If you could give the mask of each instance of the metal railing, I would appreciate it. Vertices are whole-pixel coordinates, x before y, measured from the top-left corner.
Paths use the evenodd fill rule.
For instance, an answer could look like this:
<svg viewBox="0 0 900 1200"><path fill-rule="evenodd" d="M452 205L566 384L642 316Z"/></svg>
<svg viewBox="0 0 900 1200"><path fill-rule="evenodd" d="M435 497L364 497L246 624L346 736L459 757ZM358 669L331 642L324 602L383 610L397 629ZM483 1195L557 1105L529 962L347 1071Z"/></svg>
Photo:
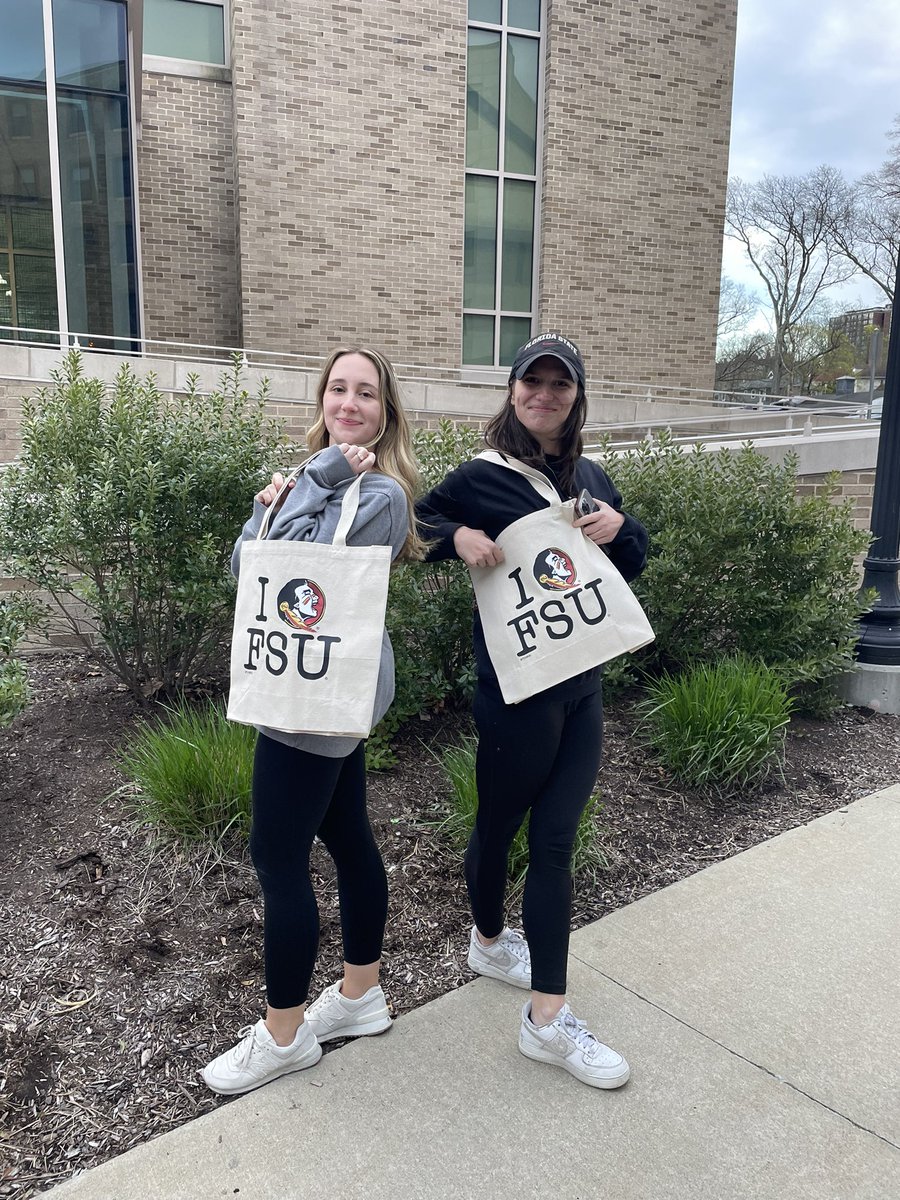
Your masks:
<svg viewBox="0 0 900 1200"><path fill-rule="evenodd" d="M21 346L29 348L62 350L76 348L86 352L131 357L151 356L157 358L225 365L237 356L246 368L309 371L320 367L327 356L240 346L219 346L196 342L148 338L115 338L108 335L76 334L61 331L0 324L0 345ZM635 401L661 401L678 404L730 408L735 403L746 403L745 395L733 402L721 390L680 385L659 385L641 381L621 381L591 376L587 382L593 397ZM506 385L507 369L502 367L448 366L397 361L392 364L400 377L423 383L446 383L495 389Z"/></svg>
<svg viewBox="0 0 900 1200"><path fill-rule="evenodd" d="M666 430L677 443L691 444L700 441L731 442L774 438L789 435L808 437L877 428L878 418L869 414L867 401L861 393L858 399L807 408L778 406L778 397L765 398L760 394L598 378L587 380L590 400L602 404L604 400L649 404L659 403L705 409L701 415L587 423L586 440L608 433L616 448L629 448ZM236 356L245 369L307 372L319 370L326 356L259 348L218 346L195 342L147 338L116 338L0 324L0 350L3 346L62 351L67 348L122 357L147 357L226 367ZM483 378L489 368L442 367L434 365L398 362L394 366L401 381L496 389L506 386L506 369L497 367L493 378ZM409 407L412 416L433 419L438 416L471 421L487 417L449 405L438 410ZM22 383L43 384L50 380L8 375L0 378ZM738 428L711 428L729 420L740 423ZM137 347L129 352L97 341ZM822 424L822 418L839 417L834 424ZM599 449L596 440L588 449ZM179 389L163 387L166 393Z"/></svg>

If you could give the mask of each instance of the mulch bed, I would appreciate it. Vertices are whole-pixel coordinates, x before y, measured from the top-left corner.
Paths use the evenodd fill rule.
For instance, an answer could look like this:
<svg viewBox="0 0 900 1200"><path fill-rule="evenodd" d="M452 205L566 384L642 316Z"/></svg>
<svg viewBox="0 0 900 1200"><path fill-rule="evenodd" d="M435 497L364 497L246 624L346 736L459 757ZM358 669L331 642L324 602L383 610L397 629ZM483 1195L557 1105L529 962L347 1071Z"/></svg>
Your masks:
<svg viewBox="0 0 900 1200"><path fill-rule="evenodd" d="M0 1196L22 1199L226 1102L206 1091L197 1070L264 1009L261 957L261 904L256 880L243 845L181 848L136 820L116 755L141 716L128 694L79 655L37 656L30 664L34 702L0 740ZM575 925L582 925L678 879L898 780L900 719L847 708L826 722L795 719L789 733L783 777L771 777L761 789L725 800L679 789L639 746L632 709L624 702L608 711L597 830L609 865L594 877L576 882ZM469 981L464 952L470 924L458 853L432 826L444 810L448 790L434 752L460 734L461 718L447 716L414 722L400 743L398 766L370 778L370 809L388 869L391 900L383 983L396 1016ZM321 953L312 992L339 976L341 955L337 903L329 859L315 848L322 926Z"/></svg>

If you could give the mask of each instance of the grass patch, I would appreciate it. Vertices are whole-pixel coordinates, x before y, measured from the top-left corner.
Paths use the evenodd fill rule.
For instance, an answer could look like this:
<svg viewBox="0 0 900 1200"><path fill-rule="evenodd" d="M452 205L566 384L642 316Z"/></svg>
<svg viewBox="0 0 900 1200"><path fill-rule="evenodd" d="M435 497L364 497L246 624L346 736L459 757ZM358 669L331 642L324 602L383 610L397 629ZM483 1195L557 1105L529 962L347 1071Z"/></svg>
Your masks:
<svg viewBox="0 0 900 1200"><path fill-rule="evenodd" d="M639 707L648 740L658 757L679 780L691 786L709 785L724 789L746 786L760 781L782 760L784 736L793 704L779 675L764 663L740 655L720 659L716 664L697 665L676 676L665 675L647 687L648 697Z"/></svg>
<svg viewBox="0 0 900 1200"><path fill-rule="evenodd" d="M223 709L214 703L195 709L182 702L168 709L164 720L144 727L128 745L122 756L123 768L139 789L137 808L146 820L166 828L185 841L207 840L215 842L231 831L247 836L250 826L252 769L256 732L253 728L227 721Z"/></svg>

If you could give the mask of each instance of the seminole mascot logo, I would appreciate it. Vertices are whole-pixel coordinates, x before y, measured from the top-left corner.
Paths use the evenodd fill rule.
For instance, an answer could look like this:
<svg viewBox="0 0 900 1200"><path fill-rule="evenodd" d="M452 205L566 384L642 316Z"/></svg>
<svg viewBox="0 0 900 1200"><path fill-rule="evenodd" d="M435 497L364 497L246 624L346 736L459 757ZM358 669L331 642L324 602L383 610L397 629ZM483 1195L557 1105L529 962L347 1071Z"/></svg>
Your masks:
<svg viewBox="0 0 900 1200"><path fill-rule="evenodd" d="M309 578L290 580L279 592L277 606L279 616L284 623L294 629L311 629L317 625L324 615L326 604L325 594L319 586Z"/></svg>
<svg viewBox="0 0 900 1200"><path fill-rule="evenodd" d="M575 568L571 558L562 550L552 547L542 551L535 560L533 570L534 578L540 586L549 591L561 591L574 587L577 582Z"/></svg>

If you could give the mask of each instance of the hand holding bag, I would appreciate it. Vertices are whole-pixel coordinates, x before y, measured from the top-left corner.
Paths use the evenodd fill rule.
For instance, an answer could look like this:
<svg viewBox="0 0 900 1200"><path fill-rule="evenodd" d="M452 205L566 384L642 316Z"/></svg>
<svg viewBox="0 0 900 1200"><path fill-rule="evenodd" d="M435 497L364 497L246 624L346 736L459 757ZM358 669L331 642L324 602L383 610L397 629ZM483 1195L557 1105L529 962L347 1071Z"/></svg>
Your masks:
<svg viewBox="0 0 900 1200"><path fill-rule="evenodd" d="M357 475L345 492L333 544L266 538L275 503L268 508L257 536L242 545L231 654L231 680L227 716L236 722L265 726L287 732L365 738L371 730L380 664L392 550L390 546L346 546L346 540L357 511L363 475ZM304 464L289 475L284 487L302 471Z"/></svg>
<svg viewBox="0 0 900 1200"><path fill-rule="evenodd" d="M540 472L495 451L485 451L478 457L526 476L537 491L551 506L515 520L495 539L506 560L498 566L469 568L488 650L505 703L515 704L575 675L649 643L655 635L637 599L609 557L573 523L574 500L563 502L550 482Z"/></svg>

